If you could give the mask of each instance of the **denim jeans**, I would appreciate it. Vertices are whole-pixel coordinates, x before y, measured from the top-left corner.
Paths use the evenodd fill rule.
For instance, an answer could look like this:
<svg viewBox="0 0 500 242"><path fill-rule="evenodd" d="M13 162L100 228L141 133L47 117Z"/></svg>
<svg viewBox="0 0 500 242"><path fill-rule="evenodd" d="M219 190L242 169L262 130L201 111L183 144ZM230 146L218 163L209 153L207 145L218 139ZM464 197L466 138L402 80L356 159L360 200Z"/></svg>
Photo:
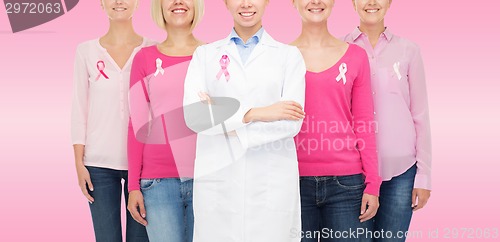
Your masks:
<svg viewBox="0 0 500 242"><path fill-rule="evenodd" d="M384 231L384 238L376 238L375 242L403 242L407 239L403 235L408 230L412 216L412 210L411 206L412 202L412 194L417 167L416 164L404 173L388 181L384 181L381 186L379 200L381 204L375 217L375 231Z"/></svg>
<svg viewBox="0 0 500 242"><path fill-rule="evenodd" d="M302 242L317 242L318 240L323 242L338 241L373 241L366 236L366 231L373 231L373 219L361 223L359 219L360 214L362 197L365 190L364 177L361 173L356 175L340 176L314 177L300 177L301 204L302 208ZM357 231L364 232L358 236Z"/></svg>
<svg viewBox="0 0 500 242"><path fill-rule="evenodd" d="M148 222L146 229L151 242L192 242L193 238L193 228L194 224L192 200L192 194L193 180L182 181L178 178L165 178L163 179L141 179L141 190L144 197L146 212L146 219Z"/></svg>
<svg viewBox="0 0 500 242"><path fill-rule="evenodd" d="M121 207L122 189L125 195L125 203L128 203L128 192L127 188L128 180L127 171L87 166L94 189L94 191L89 191L90 195L96 200L90 206L96 241L97 242L122 242ZM126 242L147 242L148 239L145 227L134 220L128 211L126 211ZM122 180L126 181L122 187Z"/></svg>

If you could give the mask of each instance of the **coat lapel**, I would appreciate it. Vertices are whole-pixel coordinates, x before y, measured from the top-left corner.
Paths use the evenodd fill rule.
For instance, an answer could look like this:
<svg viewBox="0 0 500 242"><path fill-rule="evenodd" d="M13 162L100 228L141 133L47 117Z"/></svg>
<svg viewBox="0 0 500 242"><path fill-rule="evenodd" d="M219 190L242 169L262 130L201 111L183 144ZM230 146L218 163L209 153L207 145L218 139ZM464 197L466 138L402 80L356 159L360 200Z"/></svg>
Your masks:
<svg viewBox="0 0 500 242"><path fill-rule="evenodd" d="M246 65L250 64L251 62L255 60L260 56L265 53L268 48L277 48L278 46L278 42L276 42L265 30L262 34L262 35L261 39L249 57L246 63Z"/></svg>
<svg viewBox="0 0 500 242"><path fill-rule="evenodd" d="M222 54L223 56L224 52L229 56L231 62L230 64L236 65L236 64L241 67L243 66L242 61L236 46L234 43L229 43L229 44L224 46L223 49Z"/></svg>
<svg viewBox="0 0 500 242"><path fill-rule="evenodd" d="M230 39L230 35L224 39L220 41L216 44L216 48L220 49L219 50L219 55L221 56L217 56L217 61L219 61L223 54L224 55L228 55L229 58L231 62L230 65L238 65L241 69L242 67L242 61L236 46Z"/></svg>

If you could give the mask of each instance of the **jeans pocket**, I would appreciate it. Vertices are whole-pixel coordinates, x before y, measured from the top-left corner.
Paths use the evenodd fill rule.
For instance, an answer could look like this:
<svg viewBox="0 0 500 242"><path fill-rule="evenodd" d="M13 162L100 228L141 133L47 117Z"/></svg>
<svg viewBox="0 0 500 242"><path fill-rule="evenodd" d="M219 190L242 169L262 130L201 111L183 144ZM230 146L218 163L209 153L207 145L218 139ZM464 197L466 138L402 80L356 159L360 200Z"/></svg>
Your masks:
<svg viewBox="0 0 500 242"><path fill-rule="evenodd" d="M158 183L156 179L141 179L140 182L141 191L143 191L151 189L151 188L155 186L154 185Z"/></svg>
<svg viewBox="0 0 500 242"><path fill-rule="evenodd" d="M341 187L345 189L353 190L358 189L364 189L365 185L365 179L363 175L361 174L355 174L357 175L338 176L336 180L337 184Z"/></svg>

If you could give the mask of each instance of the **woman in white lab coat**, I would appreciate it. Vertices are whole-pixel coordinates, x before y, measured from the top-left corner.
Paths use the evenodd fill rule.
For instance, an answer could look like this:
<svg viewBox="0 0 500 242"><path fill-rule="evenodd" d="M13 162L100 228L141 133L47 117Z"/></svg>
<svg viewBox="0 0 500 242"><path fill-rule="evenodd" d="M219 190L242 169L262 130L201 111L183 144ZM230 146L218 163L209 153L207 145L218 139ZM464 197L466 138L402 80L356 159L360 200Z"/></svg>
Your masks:
<svg viewBox="0 0 500 242"><path fill-rule="evenodd" d="M223 104L217 97L229 97L239 102L239 107L235 113L222 123L198 134L195 167L194 194L193 203L195 220L194 235L194 242L232 241L259 242L265 241L282 242L300 241L291 231L301 231L298 164L293 138L299 131L302 124L305 89L305 65L299 49L277 42L263 30L261 18L269 0L244 1L240 0L225 0L226 5L234 19L234 28L231 34L226 38L198 48L194 54L186 75L184 100L186 121L189 127L201 120L201 112L189 113L189 105L211 98L206 104L210 106L211 116L207 122L213 122L220 117L215 117Z"/></svg>

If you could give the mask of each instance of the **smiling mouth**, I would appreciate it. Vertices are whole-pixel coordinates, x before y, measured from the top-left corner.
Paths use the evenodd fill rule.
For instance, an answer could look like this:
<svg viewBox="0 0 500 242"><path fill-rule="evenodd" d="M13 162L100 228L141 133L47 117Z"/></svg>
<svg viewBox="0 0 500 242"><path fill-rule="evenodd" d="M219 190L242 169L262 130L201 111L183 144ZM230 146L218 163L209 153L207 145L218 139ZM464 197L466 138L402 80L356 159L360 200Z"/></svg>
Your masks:
<svg viewBox="0 0 500 242"><path fill-rule="evenodd" d="M319 13L325 10L322 8L311 8L313 9L308 9L309 12L314 13Z"/></svg>
<svg viewBox="0 0 500 242"><path fill-rule="evenodd" d="M175 9L170 12L177 14L182 14L187 12L187 9Z"/></svg>
<svg viewBox="0 0 500 242"><path fill-rule="evenodd" d="M242 12L238 14L241 15L241 16L246 18L254 16L256 13L257 12Z"/></svg>
<svg viewBox="0 0 500 242"><path fill-rule="evenodd" d="M127 9L128 8L121 7L117 7L112 9L115 11L119 11L117 12L126 11Z"/></svg>
<svg viewBox="0 0 500 242"><path fill-rule="evenodd" d="M365 12L370 13L376 13L381 10L379 9L366 9Z"/></svg>

